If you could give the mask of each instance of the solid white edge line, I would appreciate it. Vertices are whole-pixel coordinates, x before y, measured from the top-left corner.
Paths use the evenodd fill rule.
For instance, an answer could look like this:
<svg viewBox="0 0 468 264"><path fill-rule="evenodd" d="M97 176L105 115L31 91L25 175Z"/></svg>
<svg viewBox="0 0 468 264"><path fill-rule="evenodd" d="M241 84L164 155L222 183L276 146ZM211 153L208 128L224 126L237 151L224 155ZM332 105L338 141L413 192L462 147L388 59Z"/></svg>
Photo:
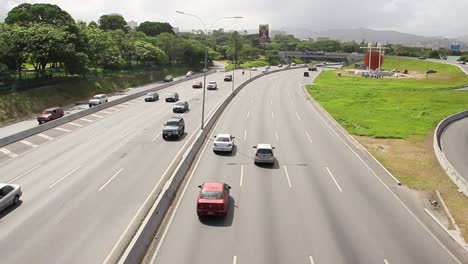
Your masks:
<svg viewBox="0 0 468 264"><path fill-rule="evenodd" d="M314 260L312 256L309 256L309 260L311 264L315 264Z"/></svg>
<svg viewBox="0 0 468 264"><path fill-rule="evenodd" d="M384 260L384 264L389 264L389 263L385 258Z"/></svg>
<svg viewBox="0 0 468 264"><path fill-rule="evenodd" d="M37 136L41 137L50 141L54 140L55 139L42 133L38 133L40 134L37 134Z"/></svg>
<svg viewBox="0 0 468 264"><path fill-rule="evenodd" d="M163 132L159 132L158 134L153 137L152 142L154 142L162 133Z"/></svg>
<svg viewBox="0 0 468 264"><path fill-rule="evenodd" d="M299 121L301 120L301 119L298 113L296 111L296 115Z"/></svg>
<svg viewBox="0 0 468 264"><path fill-rule="evenodd" d="M240 181L240 185L242 188L243 181L244 167L244 165L241 165Z"/></svg>
<svg viewBox="0 0 468 264"><path fill-rule="evenodd" d="M29 173L34 170L41 166L41 164L37 165L25 172L13 179L8 182L9 183L11 183L21 178Z"/></svg>
<svg viewBox="0 0 468 264"><path fill-rule="evenodd" d="M284 166L284 169L288 183L289 187L292 188L291 180L290 179L286 166Z"/></svg>
<svg viewBox="0 0 468 264"><path fill-rule="evenodd" d="M122 168L110 178L99 190L100 191L104 189L111 181L123 171L123 168Z"/></svg>
<svg viewBox="0 0 468 264"><path fill-rule="evenodd" d="M164 178L164 176L172 166L173 163L178 157L185 147L190 141L192 137L198 134L198 130L200 129L200 125L198 125L196 129L193 131L195 131L188 139L186 143L182 146L181 150L177 153L175 157L170 164L166 169L162 176L157 183L151 192L140 207L136 214L134 216L129 223L124 231L114 245L111 250L102 263L107 264L109 260L118 246L119 245L130 228L135 220L143 209L148 201L159 186ZM209 116L225 101L222 101L216 105L208 115ZM211 136L213 136L213 132Z"/></svg>
<svg viewBox="0 0 468 264"><path fill-rule="evenodd" d="M121 139L125 137L137 129L135 128L133 128L133 129L124 134L120 136L120 140Z"/></svg>
<svg viewBox="0 0 468 264"><path fill-rule="evenodd" d="M332 131L343 143L368 169L374 176L392 195L407 211L428 233L457 263L462 264L452 253L429 229L404 203L383 181L374 171L351 147L332 127L328 124L315 108L312 104L312 108L316 114ZM394 176L390 173L389 173L387 169L381 165L393 178ZM370 154L375 161L376 159Z"/></svg>
<svg viewBox="0 0 468 264"><path fill-rule="evenodd" d="M340 191L341 192L343 192L340 186L335 178L328 167L325 167L325 168L328 172L331 177L336 185Z"/></svg>
<svg viewBox="0 0 468 264"><path fill-rule="evenodd" d="M461 243L457 237L451 234L447 228L426 208L424 208L424 211L443 229L446 233L452 237L452 239L456 241L464 250L468 252L468 247L462 244Z"/></svg>
<svg viewBox="0 0 468 264"><path fill-rule="evenodd" d="M50 190L52 188L66 178L72 174L82 166L80 165L74 169L61 178L53 184L50 186L49 187Z"/></svg>
<svg viewBox="0 0 468 264"><path fill-rule="evenodd" d="M88 137L88 139L90 139L96 136L104 131L106 129L102 129L100 130Z"/></svg>
<svg viewBox="0 0 468 264"><path fill-rule="evenodd" d="M306 135L308 138L310 142L310 143L314 143L313 142L310 136L306 130L305 134L306 132Z"/></svg>
<svg viewBox="0 0 468 264"><path fill-rule="evenodd" d="M233 264L237 264L237 256L233 256Z"/></svg>
<svg viewBox="0 0 468 264"><path fill-rule="evenodd" d="M197 160L190 174L186 184L175 207L159 240L159 242L153 255L149 263L151 264L155 263L156 258L164 241L165 238L174 218L178 208L180 206L181 202L195 172L198 167L200 161L203 156L203 153L205 153L209 141L206 141L202 151ZM218 119L215 126L212 131L209 137L207 138L212 138L220 122L234 100L231 100L231 101L222 114Z"/></svg>

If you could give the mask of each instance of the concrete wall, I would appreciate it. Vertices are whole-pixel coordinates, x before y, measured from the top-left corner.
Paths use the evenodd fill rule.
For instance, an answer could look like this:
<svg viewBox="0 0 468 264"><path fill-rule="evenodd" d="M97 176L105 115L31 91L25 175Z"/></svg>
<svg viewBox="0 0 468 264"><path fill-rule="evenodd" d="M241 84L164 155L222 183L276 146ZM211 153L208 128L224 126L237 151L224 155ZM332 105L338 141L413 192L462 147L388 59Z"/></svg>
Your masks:
<svg viewBox="0 0 468 264"><path fill-rule="evenodd" d="M209 119L203 131L199 131L197 136L194 142L183 155L181 160L162 190L161 194L153 205L143 222L118 262L120 264L132 264L141 263L146 254L149 247L154 239L157 232L163 221L166 214L175 198L179 188L197 155L214 125L225 109L238 93L248 84L264 76L279 70L258 75L240 85L218 108ZM288 70L290 69L281 69L280 71ZM304 67L289 68L296 69Z"/></svg>
<svg viewBox="0 0 468 264"><path fill-rule="evenodd" d="M29 137L42 132L64 124L83 117L125 102L137 98L146 94L146 93L160 90L176 84L202 76L202 74L199 74L183 79L168 83L133 94L112 101L69 115L63 117L46 123L37 127L29 129L23 131L0 139L0 148L18 141ZM206 74L211 74L216 71L211 71Z"/></svg>
<svg viewBox="0 0 468 264"><path fill-rule="evenodd" d="M446 157L442 150L441 143L441 139L442 135L447 127L451 124L461 119L468 117L468 111L465 111L458 113L447 118L441 121L438 125L435 132L434 136L433 145L436 156L440 164L447 174L463 193L468 197L468 183L464 177L460 175L460 174L453 166Z"/></svg>

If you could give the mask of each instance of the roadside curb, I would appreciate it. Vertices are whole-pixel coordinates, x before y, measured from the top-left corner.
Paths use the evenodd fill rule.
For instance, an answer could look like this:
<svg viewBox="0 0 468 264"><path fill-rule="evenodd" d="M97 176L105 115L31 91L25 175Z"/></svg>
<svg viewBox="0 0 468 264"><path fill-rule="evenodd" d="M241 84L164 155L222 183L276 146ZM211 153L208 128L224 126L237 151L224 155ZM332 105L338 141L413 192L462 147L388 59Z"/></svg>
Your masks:
<svg viewBox="0 0 468 264"><path fill-rule="evenodd" d="M203 76L203 72L186 78L168 83L166 83L156 87L147 89L130 95L128 95L112 101L69 115L63 117L46 123L42 125L22 131L6 137L0 139L0 148L45 131L53 128L70 122L83 117L117 105L134 99L142 96L149 92L153 92L161 90L177 84ZM214 73L217 71L211 71L207 72L207 76Z"/></svg>

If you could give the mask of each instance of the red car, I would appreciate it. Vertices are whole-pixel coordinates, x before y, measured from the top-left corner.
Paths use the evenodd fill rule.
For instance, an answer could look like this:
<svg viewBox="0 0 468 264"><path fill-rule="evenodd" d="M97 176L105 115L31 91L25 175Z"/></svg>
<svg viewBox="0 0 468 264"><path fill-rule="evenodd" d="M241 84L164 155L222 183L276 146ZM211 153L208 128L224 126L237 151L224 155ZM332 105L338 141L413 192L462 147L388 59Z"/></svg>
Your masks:
<svg viewBox="0 0 468 264"><path fill-rule="evenodd" d="M200 190L197 202L197 214L199 217L206 216L226 216L228 212L229 204L229 195L231 187L227 183L213 182L209 182L198 186Z"/></svg>
<svg viewBox="0 0 468 264"><path fill-rule="evenodd" d="M196 82L194 82L192 86L192 88L202 88L203 86L202 82L200 81Z"/></svg>
<svg viewBox="0 0 468 264"><path fill-rule="evenodd" d="M57 119L64 116L64 112L62 108L58 107L53 107L55 108L50 108L43 111L43 113L39 114L37 118L38 123L41 124L45 123L52 120Z"/></svg>

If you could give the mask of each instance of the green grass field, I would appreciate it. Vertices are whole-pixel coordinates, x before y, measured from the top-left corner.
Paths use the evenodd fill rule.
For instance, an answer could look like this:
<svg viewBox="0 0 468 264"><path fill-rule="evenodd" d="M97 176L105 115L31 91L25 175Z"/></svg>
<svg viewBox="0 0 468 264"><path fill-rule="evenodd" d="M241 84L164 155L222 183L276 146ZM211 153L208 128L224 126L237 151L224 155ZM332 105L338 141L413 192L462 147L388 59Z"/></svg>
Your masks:
<svg viewBox="0 0 468 264"><path fill-rule="evenodd" d="M407 138L412 135L425 135L432 129L444 118L454 113L468 109L468 91L449 90L446 88L461 87L468 85L468 77L456 66L435 63L431 63L430 69L434 69L439 72L426 79L368 79L358 76L346 76L338 77L335 71L322 72L313 85L308 86L309 92L352 134L384 138ZM423 72L426 68L425 61L394 59L386 59L383 68L392 68L407 69L411 71L419 71Z"/></svg>

